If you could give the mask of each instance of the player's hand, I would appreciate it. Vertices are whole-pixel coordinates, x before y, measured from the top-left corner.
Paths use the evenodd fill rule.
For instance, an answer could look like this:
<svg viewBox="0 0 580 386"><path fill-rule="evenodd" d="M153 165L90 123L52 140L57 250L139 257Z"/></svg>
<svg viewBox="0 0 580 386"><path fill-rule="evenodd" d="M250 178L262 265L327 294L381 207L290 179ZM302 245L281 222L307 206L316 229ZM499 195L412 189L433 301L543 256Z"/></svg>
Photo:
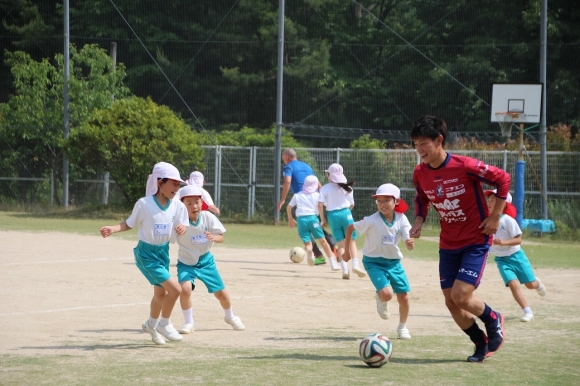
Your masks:
<svg viewBox="0 0 580 386"><path fill-rule="evenodd" d="M346 262L347 262L351 259L350 252L351 251L349 251L345 249L345 250L342 256L342 260Z"/></svg>
<svg viewBox="0 0 580 386"><path fill-rule="evenodd" d="M177 235L182 235L186 233L187 227L182 224L179 224L175 229L175 231Z"/></svg>
<svg viewBox="0 0 580 386"><path fill-rule="evenodd" d="M211 232L207 231L203 232L208 240L213 242L214 240L214 236Z"/></svg>
<svg viewBox="0 0 580 386"><path fill-rule="evenodd" d="M492 244L495 245L501 245L499 246L505 245L503 240L499 238L494 238Z"/></svg>
<svg viewBox="0 0 580 386"><path fill-rule="evenodd" d="M105 238L113 234L114 232L113 228L109 226L105 226L101 228L100 227L100 232L103 238Z"/></svg>
<svg viewBox="0 0 580 386"><path fill-rule="evenodd" d="M406 240L405 243L408 250L413 250L414 246L414 239L412 238L410 238Z"/></svg>
<svg viewBox="0 0 580 386"><path fill-rule="evenodd" d="M293 219L289 219L288 222L288 226L291 228L295 226L296 225L296 221Z"/></svg>
<svg viewBox="0 0 580 386"><path fill-rule="evenodd" d="M277 206L278 213L279 212L280 212L282 207L284 204L285 200L280 200Z"/></svg>
<svg viewBox="0 0 580 386"><path fill-rule="evenodd" d="M413 225L409 232L410 236L413 238L420 238L421 234L422 224L417 224Z"/></svg>
<svg viewBox="0 0 580 386"><path fill-rule="evenodd" d="M499 227L499 217L491 216L487 218L480 224L479 228L483 228L482 233L483 233L487 235L492 235L496 233Z"/></svg>
<svg viewBox="0 0 580 386"><path fill-rule="evenodd" d="M321 227L325 227L327 223L326 224L326 219L323 217L321 217L320 225Z"/></svg>

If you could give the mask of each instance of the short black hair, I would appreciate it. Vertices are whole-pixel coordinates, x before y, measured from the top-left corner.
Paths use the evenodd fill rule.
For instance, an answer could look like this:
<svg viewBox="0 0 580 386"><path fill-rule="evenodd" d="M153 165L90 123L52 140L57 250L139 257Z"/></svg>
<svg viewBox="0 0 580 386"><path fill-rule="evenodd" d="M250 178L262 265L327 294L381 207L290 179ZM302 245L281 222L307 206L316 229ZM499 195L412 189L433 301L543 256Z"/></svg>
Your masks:
<svg viewBox="0 0 580 386"><path fill-rule="evenodd" d="M446 141L447 133L447 126L446 122L442 119L435 116L429 115L425 115L415 120L411 129L410 136L413 141L420 138L428 138L434 141L440 134L443 138L442 146L444 146Z"/></svg>

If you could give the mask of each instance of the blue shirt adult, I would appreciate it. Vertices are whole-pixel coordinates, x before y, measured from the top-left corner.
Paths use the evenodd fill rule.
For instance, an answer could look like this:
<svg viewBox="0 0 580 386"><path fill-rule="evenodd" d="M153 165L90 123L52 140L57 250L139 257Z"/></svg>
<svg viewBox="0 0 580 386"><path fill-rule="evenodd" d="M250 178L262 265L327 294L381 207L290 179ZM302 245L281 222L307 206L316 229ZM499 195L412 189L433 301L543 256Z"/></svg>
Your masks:
<svg viewBox="0 0 580 386"><path fill-rule="evenodd" d="M307 164L298 160L294 160L285 165L283 169L283 177L291 177L291 182L290 186L291 192L295 194L301 191L304 181L307 176L314 175L313 169Z"/></svg>

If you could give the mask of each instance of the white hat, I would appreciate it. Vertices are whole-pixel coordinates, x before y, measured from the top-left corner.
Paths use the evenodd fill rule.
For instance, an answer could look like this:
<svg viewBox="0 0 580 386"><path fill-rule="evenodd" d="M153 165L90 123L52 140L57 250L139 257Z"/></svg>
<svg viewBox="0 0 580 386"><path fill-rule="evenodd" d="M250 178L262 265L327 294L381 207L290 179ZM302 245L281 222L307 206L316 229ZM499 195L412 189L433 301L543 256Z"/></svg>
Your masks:
<svg viewBox="0 0 580 386"><path fill-rule="evenodd" d="M179 192L180 196L180 200L182 200L186 197L191 196L197 196L201 197L202 196L202 192L198 186L194 185L190 185L183 187Z"/></svg>
<svg viewBox="0 0 580 386"><path fill-rule="evenodd" d="M204 181L204 176L201 172L197 171L195 171L190 174L188 181L189 186L190 185L194 185L199 187L203 187Z"/></svg>
<svg viewBox="0 0 580 386"><path fill-rule="evenodd" d="M166 178L178 181L185 183L185 181L181 179L179 171L176 167L169 163L164 162L160 162L155 164L152 172L148 177L146 188L146 196L148 196L156 194L158 189L157 180Z"/></svg>
<svg viewBox="0 0 580 386"><path fill-rule="evenodd" d="M341 165L336 163L332 163L327 170L325 170L329 175L330 180L335 183L345 183L348 181L347 180L343 173L343 169Z"/></svg>
<svg viewBox="0 0 580 386"><path fill-rule="evenodd" d="M396 186L392 184L388 183L389 184L384 184L380 186L377 190L375 195L372 195L372 198L376 198L378 196L391 196L395 198L400 198L400 189Z"/></svg>
<svg viewBox="0 0 580 386"><path fill-rule="evenodd" d="M319 183L318 179L315 175L311 175L306 177L303 184L302 189L304 193L311 194L317 191Z"/></svg>
<svg viewBox="0 0 580 386"><path fill-rule="evenodd" d="M512 197L510 193L509 192L507 193L506 202L508 203L512 203ZM487 191L486 192L486 196L487 196L491 193L487 193L487 192L491 192L492 193L495 195L497 195L497 189L493 189L495 190Z"/></svg>

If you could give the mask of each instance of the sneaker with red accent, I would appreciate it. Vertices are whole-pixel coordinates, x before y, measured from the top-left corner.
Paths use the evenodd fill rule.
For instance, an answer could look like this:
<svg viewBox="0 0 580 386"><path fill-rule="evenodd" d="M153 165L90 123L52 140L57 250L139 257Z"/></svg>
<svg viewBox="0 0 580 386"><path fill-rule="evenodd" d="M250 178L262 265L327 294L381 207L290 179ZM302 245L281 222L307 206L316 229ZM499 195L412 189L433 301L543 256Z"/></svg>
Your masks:
<svg viewBox="0 0 580 386"><path fill-rule="evenodd" d="M490 352L494 352L500 349L505 339L504 320L504 316L500 313L496 311L492 311L491 315L495 320L490 323L485 325L488 339L488 349Z"/></svg>
<svg viewBox="0 0 580 386"><path fill-rule="evenodd" d="M488 346L486 343L483 343L475 345L475 349L474 354L466 358L468 362L477 363L482 363L487 357L491 356L491 355L488 350Z"/></svg>

